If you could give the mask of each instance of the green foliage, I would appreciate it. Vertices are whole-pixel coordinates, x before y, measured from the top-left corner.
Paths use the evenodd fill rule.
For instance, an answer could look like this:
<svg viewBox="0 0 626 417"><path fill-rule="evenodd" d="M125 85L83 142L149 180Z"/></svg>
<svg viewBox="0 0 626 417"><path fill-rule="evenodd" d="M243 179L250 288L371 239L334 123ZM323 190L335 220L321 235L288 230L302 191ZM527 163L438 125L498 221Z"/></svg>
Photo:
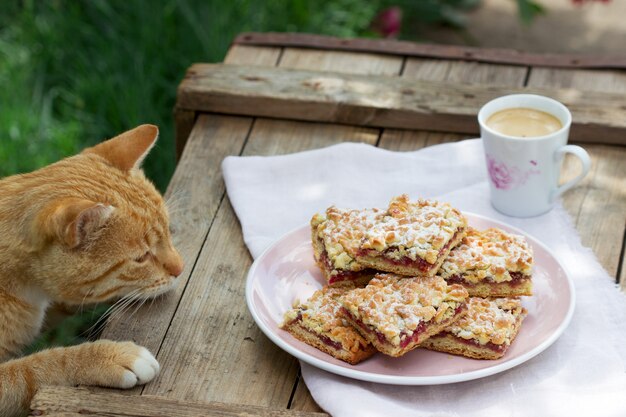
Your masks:
<svg viewBox="0 0 626 417"><path fill-rule="evenodd" d="M66 318L58 325L42 333L39 338L24 351L24 354L30 354L52 346L57 347L75 345L89 340L100 327L100 318L106 311L108 306L104 305L100 305L88 309L79 314L74 315Z"/></svg>
<svg viewBox="0 0 626 417"><path fill-rule="evenodd" d="M29 69L33 61L33 51L16 41L23 35L19 28L11 27L0 32L0 101L1 105L0 118L0 177L32 170L55 161L78 150L80 127L78 121L72 120L62 122L52 113L56 102L62 100L63 92L55 88L45 89L43 75Z"/></svg>
<svg viewBox="0 0 626 417"><path fill-rule="evenodd" d="M421 0L417 1L405 0L394 1L392 0L384 0L386 8L392 5L399 5L402 9L404 13L403 26L403 36L411 38L420 37L428 27L432 27L432 25L446 25L462 29L465 25L465 18L464 13L477 6L481 0Z"/></svg>
<svg viewBox="0 0 626 417"><path fill-rule="evenodd" d="M259 2L250 0L220 1L181 0L177 1L118 1L96 0L85 2L58 0L47 2L10 2L0 19L0 82L3 87L0 98L4 108L0 115L0 176L33 170L142 123L154 123L161 127L160 141L145 163L146 173L164 191L174 168L174 130L172 117L176 88L186 69L194 62L221 62L233 38L242 31L307 31L343 36L355 36L368 24L377 9L358 0L341 0L321 3L304 0Z"/></svg>
<svg viewBox="0 0 626 417"><path fill-rule="evenodd" d="M532 0L516 0L518 7L519 16L521 21L526 24L530 24L534 18L541 14L545 14L546 12L545 8L540 4Z"/></svg>

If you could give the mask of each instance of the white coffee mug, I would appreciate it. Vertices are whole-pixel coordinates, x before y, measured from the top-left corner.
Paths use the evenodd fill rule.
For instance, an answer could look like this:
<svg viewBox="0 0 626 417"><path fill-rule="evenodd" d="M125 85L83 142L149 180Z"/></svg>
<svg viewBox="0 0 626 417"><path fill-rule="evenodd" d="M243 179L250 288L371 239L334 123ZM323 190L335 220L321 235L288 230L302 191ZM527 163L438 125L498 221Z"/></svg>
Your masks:
<svg viewBox="0 0 626 417"><path fill-rule="evenodd" d="M567 145L569 131L572 119L569 110L561 103L548 97L526 94L516 94L497 98L484 105L478 113L478 117L489 177L492 206L504 214L516 217L529 217L543 214L552 208L557 197L577 184L589 171L591 164L589 155L582 147L574 145ZM529 108L549 113L560 120L562 128L557 131L544 136L532 137L516 137L502 134L487 126L486 122L493 113L509 108ZM558 185L563 155L570 152L582 161L582 172L574 179L560 186Z"/></svg>

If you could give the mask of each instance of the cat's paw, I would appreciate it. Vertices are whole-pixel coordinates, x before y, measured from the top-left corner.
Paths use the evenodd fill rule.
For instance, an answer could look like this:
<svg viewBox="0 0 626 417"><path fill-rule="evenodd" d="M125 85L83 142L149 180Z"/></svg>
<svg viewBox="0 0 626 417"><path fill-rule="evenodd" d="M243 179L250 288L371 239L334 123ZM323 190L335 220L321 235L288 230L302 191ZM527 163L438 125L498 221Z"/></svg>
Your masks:
<svg viewBox="0 0 626 417"><path fill-rule="evenodd" d="M91 362L82 379L87 379L82 383L125 389L144 384L152 380L158 375L160 367L156 359L147 349L130 342L115 342L104 340L89 344L89 352L84 352L91 357L86 359Z"/></svg>
<svg viewBox="0 0 626 417"><path fill-rule="evenodd" d="M138 349L138 352L127 353L127 356L121 360L131 364L124 366L128 368L124 371L122 383L120 388L129 388L149 382L155 378L158 374L160 369L160 365L152 354L145 348L133 344L133 347Z"/></svg>

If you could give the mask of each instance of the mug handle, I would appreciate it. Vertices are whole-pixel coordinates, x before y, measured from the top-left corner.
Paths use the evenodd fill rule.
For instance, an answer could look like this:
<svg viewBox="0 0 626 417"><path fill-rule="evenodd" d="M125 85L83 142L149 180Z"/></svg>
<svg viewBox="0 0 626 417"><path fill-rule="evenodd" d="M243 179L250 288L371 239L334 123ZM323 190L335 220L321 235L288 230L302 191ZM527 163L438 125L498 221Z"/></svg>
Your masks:
<svg viewBox="0 0 626 417"><path fill-rule="evenodd" d="M590 156L582 147L575 145L566 145L556 150L554 157L556 163L562 160L563 156L567 153L573 154L574 156L578 157L582 164L582 172L573 179L562 185L554 189L551 195L551 202L555 200L559 196L570 189L584 178L590 170L591 164Z"/></svg>

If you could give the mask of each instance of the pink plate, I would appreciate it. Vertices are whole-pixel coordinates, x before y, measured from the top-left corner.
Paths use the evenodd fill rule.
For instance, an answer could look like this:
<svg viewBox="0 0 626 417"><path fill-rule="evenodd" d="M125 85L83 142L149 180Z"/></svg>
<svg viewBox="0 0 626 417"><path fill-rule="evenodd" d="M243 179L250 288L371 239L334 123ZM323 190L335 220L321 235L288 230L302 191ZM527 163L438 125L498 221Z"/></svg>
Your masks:
<svg viewBox="0 0 626 417"><path fill-rule="evenodd" d="M295 299L304 301L326 282L314 262L310 239L310 229L308 225L299 228L282 237L256 260L249 271L246 289L246 298L249 310L260 329L279 347L296 357L312 365L333 373L361 380L381 383L403 385L424 385L452 383L480 378L504 371L525 362L549 347L563 332L571 319L574 308L574 288L564 269L549 249L537 240L518 229L478 215L465 213L470 225L479 229L497 227L526 237L534 252L535 264L533 273L534 297L523 297L523 304L529 312L516 339L504 357L499 360L475 360L421 349L417 349L398 359L379 354L357 365L347 364L301 342L279 328L283 315L292 305Z"/></svg>

